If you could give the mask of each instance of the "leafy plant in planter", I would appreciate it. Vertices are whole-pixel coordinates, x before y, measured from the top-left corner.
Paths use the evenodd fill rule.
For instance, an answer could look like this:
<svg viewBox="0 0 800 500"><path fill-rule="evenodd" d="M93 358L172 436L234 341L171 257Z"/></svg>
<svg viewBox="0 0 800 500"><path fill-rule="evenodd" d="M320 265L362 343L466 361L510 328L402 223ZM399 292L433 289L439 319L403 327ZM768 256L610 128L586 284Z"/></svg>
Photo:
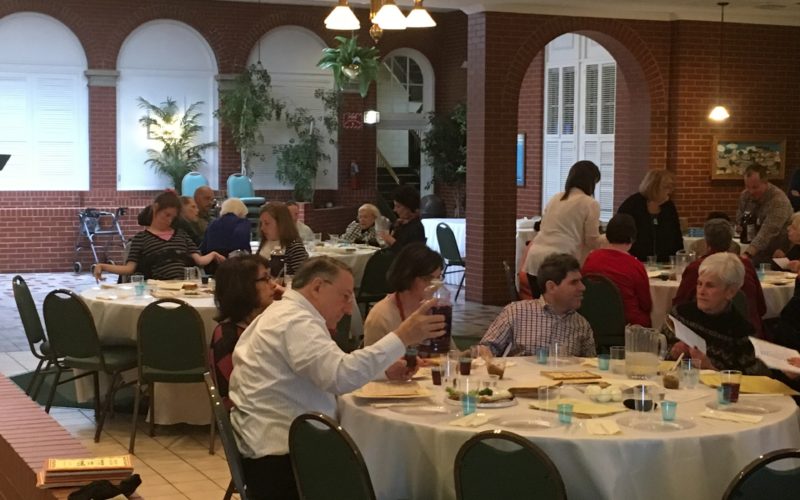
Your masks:
<svg viewBox="0 0 800 500"><path fill-rule="evenodd" d="M466 169L467 159L466 133L467 129L466 118L466 108L463 104L459 104L448 114L433 112L429 114L429 128L423 137L422 148L433 170L433 179L454 188L456 192L456 217L461 216L464 210L465 200Z"/></svg>
<svg viewBox="0 0 800 500"><path fill-rule="evenodd" d="M261 156L253 150L257 143L264 143L261 128L264 122L280 118L285 106L283 102L271 96L271 80L269 72L259 63L251 65L234 80L231 87L220 91L220 107L215 113L225 128L230 131L235 145L240 154L242 174L247 175L250 159L255 156Z"/></svg>
<svg viewBox="0 0 800 500"><path fill-rule="evenodd" d="M316 65L322 69L332 69L337 89L342 90L351 82L357 82L361 96L365 97L372 81L376 80L379 66L379 50L375 47L362 47L358 45L358 36L348 37L338 36L334 39L339 42L339 47L323 49L323 56Z"/></svg>
<svg viewBox="0 0 800 500"><path fill-rule="evenodd" d="M138 97L139 107L147 112L139 119L139 123L147 128L148 138L160 141L163 146L161 150L151 149L146 150L149 157L145 163L150 165L157 172L168 176L177 192L180 193L182 179L188 173L196 170L206 163L201 154L206 150L217 145L213 142L195 144L195 137L204 129L199 120L202 114L195 110L204 103L200 101L191 104L181 115L176 101L169 97L159 105L152 104L144 98Z"/></svg>
<svg viewBox="0 0 800 500"><path fill-rule="evenodd" d="M274 146L273 151L277 159L276 177L281 182L294 185L294 198L298 201L313 201L314 185L320 162L330 160L330 156L324 152L322 148L324 140L323 135L319 127L315 126L316 120L305 108L299 108L292 112L287 112L285 119L290 128L294 129L297 135L297 139L291 139L288 144ZM327 174L326 170L322 171Z"/></svg>

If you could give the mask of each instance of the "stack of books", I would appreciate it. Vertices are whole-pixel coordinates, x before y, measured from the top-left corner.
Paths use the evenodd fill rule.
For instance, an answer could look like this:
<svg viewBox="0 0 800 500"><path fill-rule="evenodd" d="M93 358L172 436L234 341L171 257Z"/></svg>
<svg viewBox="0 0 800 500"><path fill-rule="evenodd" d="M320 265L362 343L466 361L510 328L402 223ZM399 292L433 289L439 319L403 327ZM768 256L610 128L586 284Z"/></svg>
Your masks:
<svg viewBox="0 0 800 500"><path fill-rule="evenodd" d="M37 475L37 487L42 488L77 487L99 480L107 480L115 483L131 477L133 470L132 461L130 455L70 459L60 458L52 458L45 461L43 469Z"/></svg>

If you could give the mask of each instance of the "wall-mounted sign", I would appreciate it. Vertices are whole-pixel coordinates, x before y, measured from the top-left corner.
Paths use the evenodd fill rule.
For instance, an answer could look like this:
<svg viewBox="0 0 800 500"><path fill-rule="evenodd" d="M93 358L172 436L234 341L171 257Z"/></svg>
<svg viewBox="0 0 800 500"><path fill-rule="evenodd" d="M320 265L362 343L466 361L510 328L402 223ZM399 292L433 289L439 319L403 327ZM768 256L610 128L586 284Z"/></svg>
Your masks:
<svg viewBox="0 0 800 500"><path fill-rule="evenodd" d="M342 125L344 129L349 129L354 130L363 128L363 113L355 112L343 112L343 121Z"/></svg>

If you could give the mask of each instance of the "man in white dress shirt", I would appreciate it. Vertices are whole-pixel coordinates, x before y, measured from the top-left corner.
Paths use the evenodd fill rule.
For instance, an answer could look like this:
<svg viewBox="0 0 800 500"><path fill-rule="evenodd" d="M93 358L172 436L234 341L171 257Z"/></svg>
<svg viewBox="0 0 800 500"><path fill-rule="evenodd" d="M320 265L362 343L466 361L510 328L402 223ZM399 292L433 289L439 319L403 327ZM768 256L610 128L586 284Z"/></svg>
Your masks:
<svg viewBox="0 0 800 500"><path fill-rule="evenodd" d="M299 220L299 205L294 201L288 201L286 205L294 221L298 231L301 240L306 241L310 241L314 240L314 235L313 230L302 221Z"/></svg>
<svg viewBox="0 0 800 500"><path fill-rule="evenodd" d="M391 379L405 378L409 372L404 361L398 361L405 353L406 347L443 334L444 316L427 314L436 300L427 301L404 321L396 330L369 347L346 354L334 342L329 332L345 314L351 314L353 297L353 273L347 265L329 257L322 256L310 259L296 272L291 289L250 324L238 340L233 356L233 371L230 382L230 398L235 405L230 417L242 453L248 498L261 499L294 499L297 494L288 453L288 430L293 419L306 412L319 412L336 417L336 395L345 394L384 374Z"/></svg>

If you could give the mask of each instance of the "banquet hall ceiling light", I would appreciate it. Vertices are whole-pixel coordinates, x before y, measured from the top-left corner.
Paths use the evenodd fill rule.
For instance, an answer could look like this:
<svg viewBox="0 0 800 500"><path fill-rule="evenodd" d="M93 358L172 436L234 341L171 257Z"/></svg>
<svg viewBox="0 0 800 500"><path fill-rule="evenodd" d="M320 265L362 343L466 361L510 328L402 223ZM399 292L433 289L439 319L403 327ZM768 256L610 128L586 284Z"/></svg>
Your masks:
<svg viewBox="0 0 800 500"><path fill-rule="evenodd" d="M339 0L339 3L326 18L324 22L327 29L334 30L356 30L360 29L360 22L351 9L348 4L348 0Z"/></svg>
<svg viewBox="0 0 800 500"><path fill-rule="evenodd" d="M718 104L714 107L709 115L709 119L713 121L720 122L727 120L730 116L729 112L721 103L721 85L724 49L724 10L728 3L729 2L718 2L717 5L719 5L721 9L720 32L720 39L718 65L717 82L717 93L716 98Z"/></svg>
<svg viewBox="0 0 800 500"><path fill-rule="evenodd" d="M384 30L405 30L407 27L405 16L395 4L394 0L384 0L382 5L373 19L373 23L379 25Z"/></svg>
<svg viewBox="0 0 800 500"><path fill-rule="evenodd" d="M436 23L424 7L422 6L423 0L415 0L413 9L409 13L406 19L407 28L418 28L435 27Z"/></svg>

